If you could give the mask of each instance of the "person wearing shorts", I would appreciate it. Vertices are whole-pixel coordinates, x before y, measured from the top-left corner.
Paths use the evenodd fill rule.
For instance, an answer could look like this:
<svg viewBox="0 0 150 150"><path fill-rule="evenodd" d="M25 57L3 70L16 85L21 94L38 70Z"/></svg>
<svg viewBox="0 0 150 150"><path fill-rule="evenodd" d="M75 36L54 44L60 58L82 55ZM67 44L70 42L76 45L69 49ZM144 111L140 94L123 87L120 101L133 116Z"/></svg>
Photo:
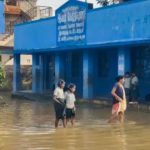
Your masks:
<svg viewBox="0 0 150 150"><path fill-rule="evenodd" d="M75 100L76 102L74 91L75 93L76 87L74 84L70 84L68 87L68 91L65 92L66 107L66 126L69 120L70 122L71 120L71 125L74 126L75 112Z"/></svg>

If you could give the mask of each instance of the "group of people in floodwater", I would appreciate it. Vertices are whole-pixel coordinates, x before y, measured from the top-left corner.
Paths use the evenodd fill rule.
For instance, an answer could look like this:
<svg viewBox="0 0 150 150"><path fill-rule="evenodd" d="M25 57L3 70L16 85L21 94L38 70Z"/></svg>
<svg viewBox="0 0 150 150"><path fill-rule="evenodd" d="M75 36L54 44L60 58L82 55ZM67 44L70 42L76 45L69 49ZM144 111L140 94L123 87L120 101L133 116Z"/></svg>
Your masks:
<svg viewBox="0 0 150 150"><path fill-rule="evenodd" d="M133 102L138 100L139 94L139 80L135 73L131 73L131 74L128 72L126 72L124 78L124 86L126 94L126 96L129 102Z"/></svg>
<svg viewBox="0 0 150 150"><path fill-rule="evenodd" d="M119 120L117 121L123 122L124 118L124 112L126 111L127 105L127 98L130 103L138 98L138 78L135 73L130 74L129 72L126 72L124 76L119 76L116 78L116 82L112 89L111 93L113 98L112 109L112 114L108 122L110 123ZM59 120L62 120L64 128L65 127L66 127L69 121L70 123L71 121L71 125L74 126L74 123L76 111L75 103L76 99L75 97L76 85L72 83L67 86L67 91L66 89L64 93L65 83L65 81L63 80L59 80L57 86L54 91L53 97L54 103L55 113L56 117L55 122L55 128L57 128L59 123Z"/></svg>

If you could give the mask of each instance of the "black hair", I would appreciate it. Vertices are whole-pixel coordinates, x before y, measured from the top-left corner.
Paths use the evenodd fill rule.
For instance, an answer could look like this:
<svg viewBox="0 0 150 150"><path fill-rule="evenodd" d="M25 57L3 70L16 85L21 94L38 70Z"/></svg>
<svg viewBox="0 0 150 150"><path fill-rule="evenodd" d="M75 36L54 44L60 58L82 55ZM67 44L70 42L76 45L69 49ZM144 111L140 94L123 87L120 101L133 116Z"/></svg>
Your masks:
<svg viewBox="0 0 150 150"><path fill-rule="evenodd" d="M72 89L72 88L76 87L76 85L72 83L71 82L68 86L68 90Z"/></svg>
<svg viewBox="0 0 150 150"><path fill-rule="evenodd" d="M116 78L117 83L118 82L125 77L121 75L117 77Z"/></svg>
<svg viewBox="0 0 150 150"><path fill-rule="evenodd" d="M137 73L133 72L131 73L135 75Z"/></svg>
<svg viewBox="0 0 150 150"><path fill-rule="evenodd" d="M130 75L130 72L125 72L125 75Z"/></svg>
<svg viewBox="0 0 150 150"><path fill-rule="evenodd" d="M63 84L65 84L65 81L61 79L60 79L57 84L59 87Z"/></svg>

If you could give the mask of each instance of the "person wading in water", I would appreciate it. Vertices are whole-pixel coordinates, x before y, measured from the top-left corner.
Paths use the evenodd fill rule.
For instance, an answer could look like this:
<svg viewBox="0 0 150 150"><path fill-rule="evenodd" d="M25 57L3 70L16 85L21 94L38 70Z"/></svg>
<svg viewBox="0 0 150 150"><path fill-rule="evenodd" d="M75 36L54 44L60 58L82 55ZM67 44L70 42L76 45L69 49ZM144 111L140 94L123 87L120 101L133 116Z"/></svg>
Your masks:
<svg viewBox="0 0 150 150"><path fill-rule="evenodd" d="M56 117L55 124L55 128L57 128L59 123L59 120L62 120L64 128L66 127L66 121L64 112L65 108L65 99L64 90L65 84L64 80L60 80L57 85L56 90L55 88L53 97L54 103L54 105Z"/></svg>
<svg viewBox="0 0 150 150"><path fill-rule="evenodd" d="M119 76L116 78L117 82L114 86L111 92L111 93L113 97L112 113L112 115L109 120L108 122L110 123L115 121L118 120L121 122L125 121L124 120L124 113L126 109L127 105L126 104L126 97L125 90L123 86L124 82L124 78L123 76Z"/></svg>

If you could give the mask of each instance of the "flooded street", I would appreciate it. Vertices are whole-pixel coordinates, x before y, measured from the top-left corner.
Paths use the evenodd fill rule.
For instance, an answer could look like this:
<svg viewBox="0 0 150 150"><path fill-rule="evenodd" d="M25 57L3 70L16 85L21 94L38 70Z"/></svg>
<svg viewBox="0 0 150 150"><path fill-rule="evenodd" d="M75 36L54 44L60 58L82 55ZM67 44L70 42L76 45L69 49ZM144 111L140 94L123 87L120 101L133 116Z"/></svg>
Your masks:
<svg viewBox="0 0 150 150"><path fill-rule="evenodd" d="M101 150L150 150L150 114L148 113L132 111L128 111L126 115L126 120L124 125L116 124L108 124L107 120L110 114L110 108L106 108L99 106L88 104L77 105L77 111L76 124L74 128L69 127L65 129L60 125L59 129L55 130L54 125L54 111L52 102L45 101L41 102L34 102L25 100L21 100L9 100L8 105L0 106L0 150Z"/></svg>

